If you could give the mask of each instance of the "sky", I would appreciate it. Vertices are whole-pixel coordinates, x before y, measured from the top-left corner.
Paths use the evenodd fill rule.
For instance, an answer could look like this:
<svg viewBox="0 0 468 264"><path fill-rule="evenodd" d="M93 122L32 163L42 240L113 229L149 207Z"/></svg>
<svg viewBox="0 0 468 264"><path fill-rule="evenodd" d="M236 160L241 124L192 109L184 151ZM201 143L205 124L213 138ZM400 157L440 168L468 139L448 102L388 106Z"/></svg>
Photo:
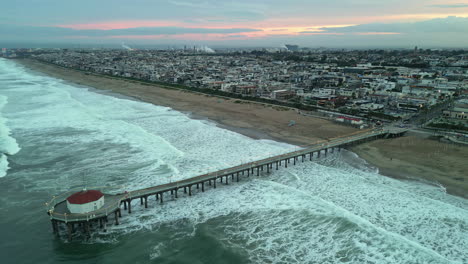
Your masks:
<svg viewBox="0 0 468 264"><path fill-rule="evenodd" d="M304 47L428 47L449 47L468 48L468 0L289 0L238 0L234 1L216 0L85 0L74 1L54 0L18 0L10 1L2 0L0 7L0 43L77 43L100 44L125 43L129 45L147 44L166 45L251 46L277 47L287 44L297 44Z"/></svg>

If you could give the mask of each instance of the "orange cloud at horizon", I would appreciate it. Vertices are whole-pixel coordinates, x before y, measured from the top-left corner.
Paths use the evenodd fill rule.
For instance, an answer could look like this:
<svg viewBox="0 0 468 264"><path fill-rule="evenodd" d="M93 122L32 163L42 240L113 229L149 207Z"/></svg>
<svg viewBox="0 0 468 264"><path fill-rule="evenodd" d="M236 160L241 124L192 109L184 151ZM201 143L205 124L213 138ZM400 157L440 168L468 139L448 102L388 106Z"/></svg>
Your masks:
<svg viewBox="0 0 468 264"><path fill-rule="evenodd" d="M175 21L148 20L123 20L121 21L110 21L89 23L77 24L65 24L55 25L56 27L69 28L77 30L105 30L120 29L124 29L142 27L170 27L183 26L185 27L183 23Z"/></svg>
<svg viewBox="0 0 468 264"><path fill-rule="evenodd" d="M156 39L161 38L182 39L184 38L196 40L225 40L226 38L241 37L247 39L256 39L274 36L322 35L343 35L343 33L336 33L326 32L321 28L336 28L354 26L360 24L405 21L417 21L438 18L444 18L453 14L428 13L424 14L403 14L382 16L350 17L344 17L336 18L338 23L319 23L312 21L316 18L300 18L300 17L284 19L268 19L252 23L243 22L239 23L228 24L220 22L212 23L205 22L197 23L189 23L181 21L161 20L134 20L108 21L79 24L71 24L55 25L59 27L69 28L79 30L84 30L88 29L99 30L126 29L142 27L170 27L191 28L214 29L232 29L236 28L241 29L257 29L260 31L249 31L233 33L190 33L151 35L142 35L110 36L114 38ZM354 33L354 35L396 35L401 33L393 32L364 32L360 33ZM461 14L467 18L468 14Z"/></svg>
<svg viewBox="0 0 468 264"><path fill-rule="evenodd" d="M205 41L221 41L229 39L244 40L253 38L242 33L240 34L234 33L223 34L215 33L182 33L184 34L164 35L130 35L112 36L106 37L112 39L137 39L156 40L161 39L182 40Z"/></svg>
<svg viewBox="0 0 468 264"><path fill-rule="evenodd" d="M344 16L329 18L318 17L314 18L306 17L283 18L267 19L261 21L251 22L239 22L235 23L219 22L210 22L206 19L195 23L190 23L181 21L169 20L131 20L109 21L101 21L89 23L63 24L53 25L55 26L80 30L85 29L110 30L111 29L123 29L141 27L175 27L198 28L214 28L218 29L237 28L279 29L308 28L333 27L339 27L351 25L374 23L405 22L414 22L427 19L442 18L450 16L468 17L468 13L423 13L421 14L402 14L379 16L360 16L356 17L350 16Z"/></svg>

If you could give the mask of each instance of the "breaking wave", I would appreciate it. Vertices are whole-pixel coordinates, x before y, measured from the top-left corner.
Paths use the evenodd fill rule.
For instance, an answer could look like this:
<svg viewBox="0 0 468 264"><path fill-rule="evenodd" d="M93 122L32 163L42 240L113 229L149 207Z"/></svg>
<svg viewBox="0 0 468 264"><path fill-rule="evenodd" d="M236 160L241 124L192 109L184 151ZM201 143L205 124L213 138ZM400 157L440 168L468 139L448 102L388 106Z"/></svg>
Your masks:
<svg viewBox="0 0 468 264"><path fill-rule="evenodd" d="M8 164L8 156L16 154L20 149L15 139L11 136L11 132L7 124L7 119L2 116L2 110L7 103L7 97L0 95L0 177L4 177L9 169Z"/></svg>

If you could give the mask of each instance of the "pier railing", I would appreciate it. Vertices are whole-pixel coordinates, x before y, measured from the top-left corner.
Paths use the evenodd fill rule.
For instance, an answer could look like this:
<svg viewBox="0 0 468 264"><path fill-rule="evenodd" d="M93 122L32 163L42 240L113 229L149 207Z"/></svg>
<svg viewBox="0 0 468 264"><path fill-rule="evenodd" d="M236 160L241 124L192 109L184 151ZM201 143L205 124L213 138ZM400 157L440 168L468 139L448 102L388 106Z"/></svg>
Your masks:
<svg viewBox="0 0 468 264"><path fill-rule="evenodd" d="M126 197L121 194L113 195L106 195L108 199L105 199L104 206L97 210L91 212L85 213L74 213L56 212L56 207L63 203L62 207L66 208L66 199L70 196L75 193L83 190L83 187L76 187L68 191L52 197L52 199L45 203L46 209L51 219L53 219L65 222L87 221L94 218L99 217L103 217L113 212L120 207L121 199ZM96 187L88 187L88 189L114 189L118 187L100 186ZM108 198L113 197L110 199Z"/></svg>
<svg viewBox="0 0 468 264"><path fill-rule="evenodd" d="M344 136L333 138L329 140L321 140L309 145L303 146L298 150L250 162L228 168L181 180L152 187L137 190L129 192L130 196L136 198L153 194L158 192L162 192L195 184L205 180L213 179L226 176L240 171L259 167L285 159L291 158L319 151L328 148L336 147L353 142L358 140L381 135L388 133L388 130L380 129L370 129L365 131L360 131Z"/></svg>
<svg viewBox="0 0 468 264"><path fill-rule="evenodd" d="M390 131L386 129L371 129L364 131L359 131L355 133L326 140L321 140L305 146L302 146L297 150L249 162L228 168L218 170L193 177L177 181L114 195L107 195L104 206L97 210L88 213L76 214L78 213L69 214L61 212L56 212L58 206L64 211L69 212L66 208L66 198L80 189L74 189L54 197L46 204L48 214L53 219L65 222L71 222L88 221L91 219L101 218L120 209L121 203L125 203L137 198L146 199L149 195L160 194L169 191L175 191L177 196L177 190L181 188L191 188L191 186L210 181L225 177L231 175L233 177L237 172L237 177L240 172L247 172L256 168L258 173L259 168L263 168L264 165L270 166L274 163L281 165L281 161L285 162L293 158L295 162L297 157L309 155L311 159L313 153L332 148L345 146L357 141L385 135L389 133L402 133L397 131ZM96 188L101 190L104 188ZM285 163L286 168L288 163Z"/></svg>

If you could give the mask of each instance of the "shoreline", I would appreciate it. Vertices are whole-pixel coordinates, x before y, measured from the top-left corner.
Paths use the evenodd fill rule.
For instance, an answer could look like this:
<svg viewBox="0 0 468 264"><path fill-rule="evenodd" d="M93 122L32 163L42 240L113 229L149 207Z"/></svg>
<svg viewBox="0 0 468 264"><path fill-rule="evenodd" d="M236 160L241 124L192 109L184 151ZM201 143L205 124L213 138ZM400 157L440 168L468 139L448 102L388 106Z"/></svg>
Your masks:
<svg viewBox="0 0 468 264"><path fill-rule="evenodd" d="M359 129L338 124L328 120L300 115L296 111L255 102L216 97L182 90L163 88L157 85L143 84L133 81L86 73L39 62L31 59L14 60L26 68L87 88L99 93L145 102L168 107L186 114L191 118L213 122L216 126L227 129L254 139L266 139L299 146L309 144L319 140L327 139L353 133ZM408 135L401 138L393 139L381 139L348 148L372 166L378 168L379 174L396 179L407 180L418 180L433 185L439 183L445 187L448 193L468 199L468 175L464 175L468 168L468 164L465 164L468 159L468 147L439 142L430 138L426 138L416 135ZM296 121L296 125L292 127L287 126L290 120ZM443 162L435 162L430 158L443 159Z"/></svg>
<svg viewBox="0 0 468 264"><path fill-rule="evenodd" d="M194 113L190 111L179 111L186 115L190 118L196 120L203 120L208 121L214 124L218 127L222 128L241 134L250 138L258 140L263 139L271 140L280 142L284 142L279 139L274 138L263 132L248 128L243 128L231 126L221 123L217 120L211 119L201 115ZM87 89L93 89L90 91L94 92L123 99L131 100L148 103L140 98L132 96L126 95L122 95L122 94L107 90L103 90L96 88L84 85L77 85ZM76 84L70 81L66 81L74 85ZM289 144L296 145L291 143Z"/></svg>
<svg viewBox="0 0 468 264"><path fill-rule="evenodd" d="M103 76L91 74L48 64L29 59L17 59L16 62L32 70L79 85L89 87L107 93L115 93L145 102L161 106L165 106L184 113L189 113L195 117L203 117L223 126L247 136L252 135L256 139L258 132L271 139L295 145L305 145L317 141L350 134L359 130L359 129L318 118L301 115L294 110L288 108L256 102L225 98L169 88L162 88L158 85L142 84L134 81L114 78L110 76ZM288 124L293 119L297 125L289 127Z"/></svg>

